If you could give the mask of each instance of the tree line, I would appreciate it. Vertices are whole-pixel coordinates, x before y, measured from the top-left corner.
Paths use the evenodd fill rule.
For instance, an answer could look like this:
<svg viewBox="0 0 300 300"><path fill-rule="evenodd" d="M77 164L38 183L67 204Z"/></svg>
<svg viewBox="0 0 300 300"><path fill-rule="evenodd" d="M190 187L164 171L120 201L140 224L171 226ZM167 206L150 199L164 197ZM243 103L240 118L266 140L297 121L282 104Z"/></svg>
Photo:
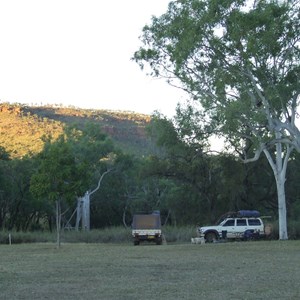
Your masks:
<svg viewBox="0 0 300 300"><path fill-rule="evenodd" d="M266 159L262 158L254 164L243 164L232 155L207 153L207 144L194 144L182 138L182 134L172 121L161 115L154 115L148 129L149 138L153 139L157 146L152 155L138 158L124 153L116 147L109 137L101 131L98 125L90 124L80 131L74 126L66 128L64 133L56 141L45 137L43 151L36 155L24 157L20 159L11 159L5 149L1 148L0 171L0 182L1 186L0 197L1 208L0 217L0 226L2 230L16 230L20 231L37 230L53 230L57 222L57 208L61 217L60 227L75 227L74 213L78 197L83 196L85 192L94 189L97 185L99 177L108 170L112 170L102 179L101 188L91 197L91 228L102 228L110 226L130 226L133 213L161 210L163 223L170 225L194 225L215 222L224 212L242 209L258 209L263 214L277 217L277 206L276 189L271 170ZM300 212L299 197L300 190L298 185L300 174L296 154L290 163L287 185L288 209L290 218L295 220Z"/></svg>

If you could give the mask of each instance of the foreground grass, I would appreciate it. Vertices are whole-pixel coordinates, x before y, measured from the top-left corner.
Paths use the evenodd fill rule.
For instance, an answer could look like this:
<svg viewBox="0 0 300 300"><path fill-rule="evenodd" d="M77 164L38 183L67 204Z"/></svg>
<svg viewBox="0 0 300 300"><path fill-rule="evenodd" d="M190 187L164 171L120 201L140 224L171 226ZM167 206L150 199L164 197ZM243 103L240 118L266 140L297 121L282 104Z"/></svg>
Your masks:
<svg viewBox="0 0 300 300"><path fill-rule="evenodd" d="M300 241L259 241L257 242L237 242L201 245L181 244L173 244L158 246L150 244L144 244L135 247L131 244L63 244L60 250L51 243L0 245L0 299L7 299L300 299Z"/></svg>

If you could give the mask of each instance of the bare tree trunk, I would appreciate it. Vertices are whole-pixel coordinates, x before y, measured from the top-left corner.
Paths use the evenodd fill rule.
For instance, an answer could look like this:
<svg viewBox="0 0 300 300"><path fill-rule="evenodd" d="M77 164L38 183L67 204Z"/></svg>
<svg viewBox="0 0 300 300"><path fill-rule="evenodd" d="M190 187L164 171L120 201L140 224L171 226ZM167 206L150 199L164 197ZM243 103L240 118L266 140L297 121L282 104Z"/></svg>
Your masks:
<svg viewBox="0 0 300 300"><path fill-rule="evenodd" d="M276 143L276 169L275 176L277 188L278 202L278 206L279 228L279 240L287 240L288 238L287 227L287 223L286 204L285 189L286 173L288 160L291 152L291 148L286 144L286 152L284 158L284 153L282 150L282 143ZM276 138L281 138L281 134L276 132Z"/></svg>
<svg viewBox="0 0 300 300"><path fill-rule="evenodd" d="M287 240L288 238L287 227L287 223L286 204L285 189L284 184L286 179L279 175L276 179L277 190L278 200L278 205L279 225L279 239L282 240Z"/></svg>
<svg viewBox="0 0 300 300"><path fill-rule="evenodd" d="M282 144L277 142L276 146L275 161L272 157L267 149L263 150L273 171L275 177L277 189L278 201L278 207L279 229L279 240L288 240L287 223L287 216L286 205L285 188L286 174L287 166L290 155L294 148L286 144L286 152L282 151ZM276 138L280 139L280 133L276 133Z"/></svg>
<svg viewBox="0 0 300 300"><path fill-rule="evenodd" d="M60 248L60 243L61 245L60 238L61 222L61 213L60 200L57 200L56 203L56 221L57 237L57 248Z"/></svg>
<svg viewBox="0 0 300 300"><path fill-rule="evenodd" d="M88 231L90 230L90 196L89 192L85 192L87 193L82 198L82 229Z"/></svg>
<svg viewBox="0 0 300 300"><path fill-rule="evenodd" d="M126 221L126 214L127 206L126 206L123 211L123 217L122 215L123 224L125 228L128 228Z"/></svg>

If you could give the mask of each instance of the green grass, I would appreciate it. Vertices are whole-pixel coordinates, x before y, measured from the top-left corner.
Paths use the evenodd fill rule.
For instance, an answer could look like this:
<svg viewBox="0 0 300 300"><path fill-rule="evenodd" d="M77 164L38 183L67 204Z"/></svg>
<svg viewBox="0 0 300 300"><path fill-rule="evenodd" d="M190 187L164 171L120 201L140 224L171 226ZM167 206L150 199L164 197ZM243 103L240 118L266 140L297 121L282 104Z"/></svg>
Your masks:
<svg viewBox="0 0 300 300"><path fill-rule="evenodd" d="M115 244L94 243L84 244L65 243L57 250L54 243L43 243L0 245L0 281L1 299L183 299L300 299L300 241L260 241L256 242L235 242L214 244L196 245L185 243L158 246L146 243L135 247L131 243Z"/></svg>

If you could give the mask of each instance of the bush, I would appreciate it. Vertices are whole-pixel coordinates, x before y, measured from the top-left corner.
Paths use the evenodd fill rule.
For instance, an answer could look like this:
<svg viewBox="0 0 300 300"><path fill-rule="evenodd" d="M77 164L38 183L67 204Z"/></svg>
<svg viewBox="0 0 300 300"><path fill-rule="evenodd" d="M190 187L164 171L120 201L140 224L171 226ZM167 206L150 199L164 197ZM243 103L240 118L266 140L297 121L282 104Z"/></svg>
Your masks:
<svg viewBox="0 0 300 300"><path fill-rule="evenodd" d="M296 220L288 222L288 231L289 239L300 239L300 221L297 221Z"/></svg>
<svg viewBox="0 0 300 300"><path fill-rule="evenodd" d="M288 221L288 236L290 240L300 239L300 221L292 220L290 221ZM270 224L272 228L272 233L269 237L269 239L275 240L279 239L279 225L278 221L274 221L270 222L265 222L265 224Z"/></svg>

